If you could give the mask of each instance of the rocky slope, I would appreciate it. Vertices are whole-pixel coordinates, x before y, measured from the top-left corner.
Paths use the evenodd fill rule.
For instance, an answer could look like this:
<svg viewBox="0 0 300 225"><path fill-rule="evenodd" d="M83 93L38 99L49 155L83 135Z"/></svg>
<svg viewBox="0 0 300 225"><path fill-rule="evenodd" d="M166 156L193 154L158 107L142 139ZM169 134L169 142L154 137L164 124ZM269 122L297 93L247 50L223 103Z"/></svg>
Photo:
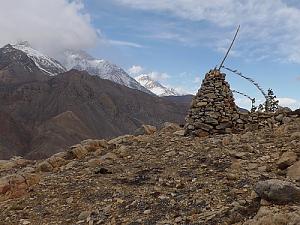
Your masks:
<svg viewBox="0 0 300 225"><path fill-rule="evenodd" d="M62 153L57 154L44 161L28 161L18 158L0 162L0 200L0 224L198 224L209 225L224 224L265 225L300 224L300 190L298 186L300 178L300 151L300 121L298 117L287 123L273 129L268 128L257 131L249 131L239 134L218 135L205 138L182 137L184 130L174 124L165 124L159 131L150 126L144 126L140 131L142 135L134 136L128 135L109 140L86 140Z"/></svg>
<svg viewBox="0 0 300 225"><path fill-rule="evenodd" d="M156 81L149 76L145 74L143 74L134 78L146 88L153 93L159 96L179 96L180 94L175 89L171 88L167 88L157 81Z"/></svg>
<svg viewBox="0 0 300 225"><path fill-rule="evenodd" d="M106 79L133 89L139 90L149 94L154 94L151 92L126 73L123 69L114 64L102 59L97 59L83 51L72 51L70 50L65 52L63 59L63 63L67 69L76 69L82 71L86 71L92 75L98 76L103 79Z"/></svg>

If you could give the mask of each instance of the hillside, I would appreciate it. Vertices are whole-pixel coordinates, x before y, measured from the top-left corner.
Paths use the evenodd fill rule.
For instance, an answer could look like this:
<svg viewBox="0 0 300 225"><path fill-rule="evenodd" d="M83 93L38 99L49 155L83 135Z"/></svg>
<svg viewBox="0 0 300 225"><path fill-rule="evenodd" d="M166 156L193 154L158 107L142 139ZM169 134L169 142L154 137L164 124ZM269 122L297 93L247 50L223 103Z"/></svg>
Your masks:
<svg viewBox="0 0 300 225"><path fill-rule="evenodd" d="M300 190L296 181L300 179L299 166L299 152L300 120L296 118L288 123L273 129L266 129L258 131L250 131L239 134L220 135L204 138L182 137L183 130L174 124L165 124L162 129L155 132L153 127L145 126L144 135L134 136L127 135L110 140L88 140L70 148L66 152L60 153L43 162L25 161L21 159L0 162L1 173L0 186L1 199L6 201L0 203L0 224L196 224L210 225L223 224L266 225L299 224L300 212L298 202L300 198Z"/></svg>

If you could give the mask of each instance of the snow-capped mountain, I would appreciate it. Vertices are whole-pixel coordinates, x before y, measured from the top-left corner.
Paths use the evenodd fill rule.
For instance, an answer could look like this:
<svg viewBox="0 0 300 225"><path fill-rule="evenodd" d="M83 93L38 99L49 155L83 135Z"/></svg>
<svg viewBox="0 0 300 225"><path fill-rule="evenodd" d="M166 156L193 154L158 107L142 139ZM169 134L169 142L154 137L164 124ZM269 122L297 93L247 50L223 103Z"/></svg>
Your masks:
<svg viewBox="0 0 300 225"><path fill-rule="evenodd" d="M168 88L164 86L157 81L153 80L151 77L145 74L143 74L135 78L136 80L146 88L155 94L159 96L175 96L182 95L176 91L176 90L172 88Z"/></svg>
<svg viewBox="0 0 300 225"><path fill-rule="evenodd" d="M31 47L29 43L27 42L22 42L12 45L12 47L21 51L25 53L28 57L32 59L38 68L47 74L52 76L61 73L66 72L66 69L56 60L42 53Z"/></svg>
<svg viewBox="0 0 300 225"><path fill-rule="evenodd" d="M72 51L70 50L65 52L65 55L63 61L64 66L68 69L75 69L83 71L87 71L89 74L98 76L103 79L107 79L119 84L126 86L130 88L139 90L145 92L149 94L153 94L148 89L143 86L133 78L127 74L124 70L116 65L109 62L105 60L95 58L83 51Z"/></svg>

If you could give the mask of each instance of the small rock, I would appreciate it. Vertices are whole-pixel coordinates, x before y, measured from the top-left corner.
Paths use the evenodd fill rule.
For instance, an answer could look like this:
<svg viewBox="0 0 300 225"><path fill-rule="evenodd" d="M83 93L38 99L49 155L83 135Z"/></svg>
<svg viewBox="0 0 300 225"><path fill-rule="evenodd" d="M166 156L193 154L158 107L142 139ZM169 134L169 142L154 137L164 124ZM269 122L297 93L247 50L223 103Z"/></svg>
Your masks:
<svg viewBox="0 0 300 225"><path fill-rule="evenodd" d="M284 116L283 114L280 114L276 116L275 119L276 121L281 122L283 120Z"/></svg>
<svg viewBox="0 0 300 225"><path fill-rule="evenodd" d="M184 136L185 134L185 130L180 130L173 133L173 134L177 136Z"/></svg>
<svg viewBox="0 0 300 225"><path fill-rule="evenodd" d="M66 199L66 201L69 205L70 204L73 202L73 197L70 197Z"/></svg>
<svg viewBox="0 0 300 225"><path fill-rule="evenodd" d="M86 220L91 214L91 212L89 211L83 211L83 213L82 211L78 217L79 220Z"/></svg>
<svg viewBox="0 0 300 225"><path fill-rule="evenodd" d="M117 159L117 155L113 153L110 152L102 156L101 157L100 159L103 160L113 160Z"/></svg>
<svg viewBox="0 0 300 225"><path fill-rule="evenodd" d="M150 214L151 212L151 210L149 209L147 210L146 210L142 213L146 214Z"/></svg>
<svg viewBox="0 0 300 225"><path fill-rule="evenodd" d="M100 159L94 158L96 159L92 159L87 162L88 166L94 168L98 166L102 163L102 160Z"/></svg>

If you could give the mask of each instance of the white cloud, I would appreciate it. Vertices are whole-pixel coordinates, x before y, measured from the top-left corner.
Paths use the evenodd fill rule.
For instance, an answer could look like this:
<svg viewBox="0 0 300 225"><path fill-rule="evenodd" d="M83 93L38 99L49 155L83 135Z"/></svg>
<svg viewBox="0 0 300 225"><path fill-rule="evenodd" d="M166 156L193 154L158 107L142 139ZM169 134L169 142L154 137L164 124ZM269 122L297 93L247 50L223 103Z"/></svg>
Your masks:
<svg viewBox="0 0 300 225"><path fill-rule="evenodd" d="M132 75L135 75L133 76L138 75L139 75L144 71L143 67L136 65L134 65L130 68L129 68L128 72Z"/></svg>
<svg viewBox="0 0 300 225"><path fill-rule="evenodd" d="M97 42L97 32L92 26L90 16L84 12L84 7L83 2L78 0L74 1L62 0L28 0L24 1L16 0L2 0L0 10L0 28L1 32L0 39L0 45L2 46L8 43L14 43L18 41L29 41L33 47L37 48L51 55L53 55L64 49L79 49L91 47Z"/></svg>
<svg viewBox="0 0 300 225"><path fill-rule="evenodd" d="M158 81L162 81L166 80L170 78L169 74L162 72L152 71L148 71L144 68L141 66L137 65L133 65L132 67L128 69L129 74L133 76L134 77L136 77L140 75L146 75L153 79L154 80Z"/></svg>
<svg viewBox="0 0 300 225"><path fill-rule="evenodd" d="M112 45L122 46L127 47L139 48L143 48L143 46L139 44L131 42L124 41L114 40L107 40L108 43Z"/></svg>
<svg viewBox="0 0 300 225"><path fill-rule="evenodd" d="M169 74L162 72L164 73L158 72L153 71L146 74L151 77L153 79L158 81L162 81L167 79L171 77L168 75Z"/></svg>
<svg viewBox="0 0 300 225"><path fill-rule="evenodd" d="M300 108L300 101L297 100L292 98L285 97L283 98L278 98L279 102L279 106L280 105L284 107L288 107L293 109Z"/></svg>
<svg viewBox="0 0 300 225"><path fill-rule="evenodd" d="M184 20L197 21L205 21L209 22L211 30L220 32L214 38L208 37L206 42L216 46L216 49L221 50L228 47L228 42L232 36L232 30L240 23L242 27L238 43L236 47L238 51L242 52L248 56L256 59L260 56L267 57L271 57L276 60L278 57L282 60L300 63L300 48L298 47L300 42L300 28L299 24L300 18L300 11L299 4L287 4L291 1L277 0L253 0L249 1L241 0L168 0L113 0L119 3L136 9L157 11L172 14ZM187 31L183 30L181 34L162 30L161 37L171 39L190 42L195 41L188 38L181 38L192 36L200 39L206 36L209 32L200 30L198 31L191 27L189 36L185 35L180 35ZM158 33L153 36L159 37Z"/></svg>

